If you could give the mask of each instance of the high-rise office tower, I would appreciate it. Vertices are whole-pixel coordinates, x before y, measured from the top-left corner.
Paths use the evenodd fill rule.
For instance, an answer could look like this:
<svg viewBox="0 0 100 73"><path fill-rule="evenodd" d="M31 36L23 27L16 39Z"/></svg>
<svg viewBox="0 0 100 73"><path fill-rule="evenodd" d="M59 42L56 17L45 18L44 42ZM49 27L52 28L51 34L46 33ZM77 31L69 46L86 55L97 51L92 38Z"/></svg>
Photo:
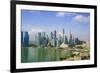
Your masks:
<svg viewBox="0 0 100 73"><path fill-rule="evenodd" d="M23 31L21 31L21 47L23 47Z"/></svg>
<svg viewBox="0 0 100 73"><path fill-rule="evenodd" d="M73 40L71 32L70 31L69 43L71 46L73 44Z"/></svg>
<svg viewBox="0 0 100 73"><path fill-rule="evenodd" d="M24 46L27 47L28 47L29 43L29 36L28 32L25 32L24 35Z"/></svg>
<svg viewBox="0 0 100 73"><path fill-rule="evenodd" d="M56 40L57 38L56 33L56 29L54 32L54 46L55 48L57 44Z"/></svg>
<svg viewBox="0 0 100 73"><path fill-rule="evenodd" d="M43 32L42 35L42 37L45 37L45 32Z"/></svg>
<svg viewBox="0 0 100 73"><path fill-rule="evenodd" d="M63 43L64 41L65 32L63 28L63 30Z"/></svg>
<svg viewBox="0 0 100 73"><path fill-rule="evenodd" d="M35 36L35 40L34 44L37 45L38 45L38 34L33 35Z"/></svg>
<svg viewBox="0 0 100 73"><path fill-rule="evenodd" d="M73 35L72 44L75 45L75 39Z"/></svg>
<svg viewBox="0 0 100 73"><path fill-rule="evenodd" d="M54 39L56 39L56 29L54 32Z"/></svg>
<svg viewBox="0 0 100 73"><path fill-rule="evenodd" d="M64 38L64 43L67 44L68 44L68 40L66 34Z"/></svg>
<svg viewBox="0 0 100 73"><path fill-rule="evenodd" d="M76 45L80 44L80 42L78 38L75 38L75 43Z"/></svg>
<svg viewBox="0 0 100 73"><path fill-rule="evenodd" d="M41 45L41 32L38 32L38 45Z"/></svg>
<svg viewBox="0 0 100 73"><path fill-rule="evenodd" d="M63 42L63 40L61 34L59 34L59 39L58 37L60 44L60 46Z"/></svg>
<svg viewBox="0 0 100 73"><path fill-rule="evenodd" d="M42 32L41 37L41 45L45 46L46 35L45 32Z"/></svg>
<svg viewBox="0 0 100 73"><path fill-rule="evenodd" d="M48 44L49 40L49 38L47 34L46 36L46 46Z"/></svg>
<svg viewBox="0 0 100 73"><path fill-rule="evenodd" d="M53 38L53 33L51 31L51 36L50 34L51 37L51 41Z"/></svg>
<svg viewBox="0 0 100 73"><path fill-rule="evenodd" d="M56 40L57 44L56 46L59 47L59 40L58 39Z"/></svg>
<svg viewBox="0 0 100 73"><path fill-rule="evenodd" d="M61 43L59 39L57 39L57 47L60 47Z"/></svg>
<svg viewBox="0 0 100 73"><path fill-rule="evenodd" d="M53 39L54 35L53 37L53 32L50 32L50 39L49 37L51 45L53 46Z"/></svg>

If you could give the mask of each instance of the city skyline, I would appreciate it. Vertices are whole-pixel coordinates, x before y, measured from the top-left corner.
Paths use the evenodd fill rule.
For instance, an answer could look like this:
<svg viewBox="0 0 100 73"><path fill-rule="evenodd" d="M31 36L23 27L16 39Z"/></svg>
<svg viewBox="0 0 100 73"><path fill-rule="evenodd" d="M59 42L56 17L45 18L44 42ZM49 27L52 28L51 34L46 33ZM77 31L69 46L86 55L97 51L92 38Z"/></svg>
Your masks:
<svg viewBox="0 0 100 73"><path fill-rule="evenodd" d="M46 32L38 32L35 34L33 35L35 36L31 36L35 38L30 40L29 41L30 37L29 32L27 32L21 31L21 40L22 46L26 46L26 47L30 44L34 44L36 47L36 45L39 46L49 46L47 45L55 47L60 47L61 44L68 44L69 46L72 45L72 46L77 45L84 43L88 42L87 41L81 40L77 37L76 37L70 32L68 37L65 33L65 31L66 30L62 29L62 33L64 34L60 35L62 34L57 35L57 31L55 29L54 32L50 32L48 35Z"/></svg>
<svg viewBox="0 0 100 73"><path fill-rule="evenodd" d="M22 25L22 31L26 31L29 32L30 37L31 35L32 37L34 33L41 32L45 32L49 34L49 33L55 31L56 29L57 33L58 34L62 34L62 32L63 34L62 29L65 29L65 34L68 36L70 32L76 37L77 37L82 40L86 40L85 41L90 39L90 25L89 20L90 22L89 18L90 14L88 13L84 13L68 12L59 12L43 11L38 11L26 10L22 10L21 15L22 13L22 21L21 19L22 23L21 21Z"/></svg>

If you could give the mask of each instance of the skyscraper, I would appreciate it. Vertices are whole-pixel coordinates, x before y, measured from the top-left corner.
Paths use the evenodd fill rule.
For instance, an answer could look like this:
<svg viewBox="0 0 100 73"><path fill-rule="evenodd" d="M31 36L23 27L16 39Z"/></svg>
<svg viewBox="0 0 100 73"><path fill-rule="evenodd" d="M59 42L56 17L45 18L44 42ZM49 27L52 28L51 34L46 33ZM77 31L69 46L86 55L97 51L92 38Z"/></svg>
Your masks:
<svg viewBox="0 0 100 73"><path fill-rule="evenodd" d="M46 46L46 36L45 32L43 32L41 38L41 45Z"/></svg>
<svg viewBox="0 0 100 73"><path fill-rule="evenodd" d="M64 41L65 32L63 28L63 30L63 43Z"/></svg>
<svg viewBox="0 0 100 73"><path fill-rule="evenodd" d="M80 40L77 38L75 38L75 43L76 45L80 44Z"/></svg>
<svg viewBox="0 0 100 73"><path fill-rule="evenodd" d="M51 37L51 41L53 38L53 33L51 31L51 36L50 34Z"/></svg>
<svg viewBox="0 0 100 73"><path fill-rule="evenodd" d="M56 31L55 29L54 34L54 47L56 47L57 43L56 38L57 40Z"/></svg>
<svg viewBox="0 0 100 73"><path fill-rule="evenodd" d="M69 45L73 45L73 40L71 32L70 31L69 43Z"/></svg>
<svg viewBox="0 0 100 73"><path fill-rule="evenodd" d="M49 42L49 38L47 34L46 37L46 42L45 40L46 45L46 47Z"/></svg>
<svg viewBox="0 0 100 73"><path fill-rule="evenodd" d="M62 40L61 34L60 33L58 38L59 42L60 45L63 43Z"/></svg>
<svg viewBox="0 0 100 73"><path fill-rule="evenodd" d="M29 43L29 36L28 32L25 32L24 37L24 47L28 47Z"/></svg>
<svg viewBox="0 0 100 73"><path fill-rule="evenodd" d="M21 30L21 47L23 47L23 32Z"/></svg>
<svg viewBox="0 0 100 73"><path fill-rule="evenodd" d="M42 41L41 43L41 32L38 32L38 45L41 45Z"/></svg>
<svg viewBox="0 0 100 73"><path fill-rule="evenodd" d="M64 38L64 43L67 44L68 44L68 40L66 34Z"/></svg>
<svg viewBox="0 0 100 73"><path fill-rule="evenodd" d="M45 32L43 32L42 35L42 37L45 37Z"/></svg>

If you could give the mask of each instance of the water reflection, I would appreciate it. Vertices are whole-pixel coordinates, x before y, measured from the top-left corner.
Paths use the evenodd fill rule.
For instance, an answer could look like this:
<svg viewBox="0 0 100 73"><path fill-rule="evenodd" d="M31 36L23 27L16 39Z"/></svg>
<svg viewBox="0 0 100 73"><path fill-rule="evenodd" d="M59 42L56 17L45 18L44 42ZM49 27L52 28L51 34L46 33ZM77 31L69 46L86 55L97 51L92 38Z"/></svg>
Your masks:
<svg viewBox="0 0 100 73"><path fill-rule="evenodd" d="M37 47L39 48L29 47L24 47L26 48L21 48L21 61L22 63L26 62L24 63L29 62L39 62L52 61L58 61L59 59L59 50L56 48L43 48Z"/></svg>

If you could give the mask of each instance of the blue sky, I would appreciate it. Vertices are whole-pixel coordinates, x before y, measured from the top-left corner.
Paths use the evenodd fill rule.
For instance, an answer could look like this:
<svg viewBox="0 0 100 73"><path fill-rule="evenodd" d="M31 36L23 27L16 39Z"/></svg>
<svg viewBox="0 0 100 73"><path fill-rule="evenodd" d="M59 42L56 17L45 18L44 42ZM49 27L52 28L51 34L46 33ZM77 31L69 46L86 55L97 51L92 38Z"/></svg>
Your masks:
<svg viewBox="0 0 100 73"><path fill-rule="evenodd" d="M35 32L47 32L47 33L52 31L52 33L55 29L57 32L57 33L61 34L62 32L63 27L65 30L66 35L69 35L70 30L72 34L76 37L80 38L82 40L89 40L90 38L90 13L84 13L80 12L82 13L72 12L60 12L56 11L58 12L50 11L42 11L26 10L21 10L21 19L22 31L26 31L34 33Z"/></svg>

